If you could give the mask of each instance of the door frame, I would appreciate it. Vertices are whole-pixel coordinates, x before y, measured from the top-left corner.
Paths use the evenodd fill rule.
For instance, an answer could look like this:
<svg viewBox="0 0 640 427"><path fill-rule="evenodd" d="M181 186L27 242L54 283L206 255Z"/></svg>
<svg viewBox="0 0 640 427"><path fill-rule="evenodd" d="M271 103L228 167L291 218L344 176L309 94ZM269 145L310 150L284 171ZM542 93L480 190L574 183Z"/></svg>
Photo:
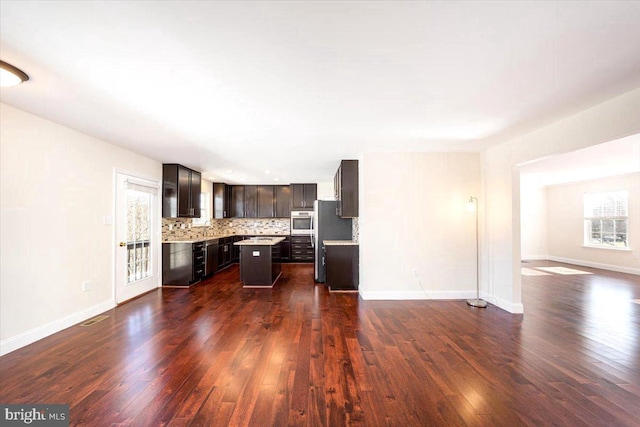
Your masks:
<svg viewBox="0 0 640 427"><path fill-rule="evenodd" d="M117 218L118 198L117 200L118 190L118 174L128 175L135 178L150 181L156 183L159 189L156 204L156 209L158 213L158 220L155 232L158 247L156 252L157 256L155 261L158 268L156 288L162 287L162 198L163 194L162 185L162 179L157 178L124 169L114 168L112 178L113 185L112 188L112 215L113 221L111 245L112 245L111 269L112 275L111 297L114 307L129 301L130 299L118 303L116 296L117 279L116 268L116 262L118 253Z"/></svg>

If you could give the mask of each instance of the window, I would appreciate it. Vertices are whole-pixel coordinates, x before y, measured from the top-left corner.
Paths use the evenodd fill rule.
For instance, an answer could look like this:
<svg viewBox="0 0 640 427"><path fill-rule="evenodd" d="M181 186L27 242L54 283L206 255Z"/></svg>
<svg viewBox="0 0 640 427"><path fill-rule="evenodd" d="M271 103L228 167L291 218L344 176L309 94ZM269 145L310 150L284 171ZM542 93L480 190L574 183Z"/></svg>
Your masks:
<svg viewBox="0 0 640 427"><path fill-rule="evenodd" d="M628 248L628 235L627 231L628 219L628 191L617 191L615 192L593 193L585 193L584 198L584 213L585 233L584 244L588 246L610 248Z"/></svg>
<svg viewBox="0 0 640 427"><path fill-rule="evenodd" d="M127 278L126 283L129 284L134 282L151 276L152 270L151 248L152 208L154 193L157 189L140 185L128 183L128 187L126 192L127 214Z"/></svg>
<svg viewBox="0 0 640 427"><path fill-rule="evenodd" d="M200 218L192 218L192 225L197 226L204 226L206 222L211 221L211 212L210 193L201 193L200 198L200 206L201 212Z"/></svg>

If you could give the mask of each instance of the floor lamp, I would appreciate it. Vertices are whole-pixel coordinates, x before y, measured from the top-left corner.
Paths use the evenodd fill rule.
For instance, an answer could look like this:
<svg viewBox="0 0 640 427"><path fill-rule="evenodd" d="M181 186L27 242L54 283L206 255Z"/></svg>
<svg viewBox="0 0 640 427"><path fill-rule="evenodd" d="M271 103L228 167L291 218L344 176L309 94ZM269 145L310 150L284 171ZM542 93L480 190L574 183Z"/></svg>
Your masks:
<svg viewBox="0 0 640 427"><path fill-rule="evenodd" d="M468 209L475 212L475 232L476 254L476 286L477 294L475 299L471 299L467 300L467 304L473 307L484 308L487 306L487 302L479 298L479 248L478 225L478 198L471 196L468 203Z"/></svg>

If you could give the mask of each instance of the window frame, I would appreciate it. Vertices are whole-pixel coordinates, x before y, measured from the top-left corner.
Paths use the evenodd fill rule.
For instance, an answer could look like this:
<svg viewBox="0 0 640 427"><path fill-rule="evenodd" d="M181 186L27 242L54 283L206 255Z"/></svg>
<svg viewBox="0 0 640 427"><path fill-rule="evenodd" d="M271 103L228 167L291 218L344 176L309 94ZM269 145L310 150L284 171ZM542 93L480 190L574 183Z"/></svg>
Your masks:
<svg viewBox="0 0 640 427"><path fill-rule="evenodd" d="M629 194L628 190L616 190L614 191L588 192L583 194L583 220L584 226L583 247L613 250L630 251L629 227ZM599 230L600 242L594 242L594 229L593 225L597 220L600 224ZM618 237L624 235L624 241L625 246L616 246ZM624 232L617 232L617 226L620 221L624 222ZM605 231L605 224L610 222L611 231ZM606 235L611 235L613 238L612 242L605 241ZM597 210L601 213L594 215Z"/></svg>
<svg viewBox="0 0 640 427"><path fill-rule="evenodd" d="M200 218L192 218L192 227L205 227L207 222L209 222L212 218L211 213L211 193L201 192L200 197L200 211L201 215Z"/></svg>

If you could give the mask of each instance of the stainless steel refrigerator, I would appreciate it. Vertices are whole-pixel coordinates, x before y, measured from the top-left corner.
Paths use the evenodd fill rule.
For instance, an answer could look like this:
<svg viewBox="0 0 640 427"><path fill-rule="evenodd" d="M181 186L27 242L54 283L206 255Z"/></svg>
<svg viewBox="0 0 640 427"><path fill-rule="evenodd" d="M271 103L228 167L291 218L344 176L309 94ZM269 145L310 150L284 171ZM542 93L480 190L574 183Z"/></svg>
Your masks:
<svg viewBox="0 0 640 427"><path fill-rule="evenodd" d="M337 201L326 201L316 200L314 203L314 229L315 271L315 281L324 283L326 278L325 269L323 244L324 240L352 240L352 219L348 218L340 218L336 213Z"/></svg>

